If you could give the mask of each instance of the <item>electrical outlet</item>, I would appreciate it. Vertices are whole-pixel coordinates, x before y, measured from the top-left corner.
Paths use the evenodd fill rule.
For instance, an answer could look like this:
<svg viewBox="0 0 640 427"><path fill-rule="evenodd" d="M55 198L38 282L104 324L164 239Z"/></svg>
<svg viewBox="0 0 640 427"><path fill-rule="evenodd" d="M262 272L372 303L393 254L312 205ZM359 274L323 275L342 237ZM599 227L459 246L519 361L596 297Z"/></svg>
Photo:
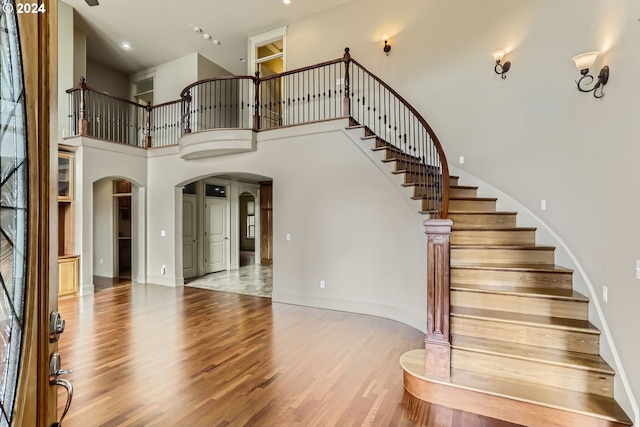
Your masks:
<svg viewBox="0 0 640 427"><path fill-rule="evenodd" d="M325 288L325 282L326 281L322 280L320 282L320 288L323 289Z"/></svg>
<svg viewBox="0 0 640 427"><path fill-rule="evenodd" d="M161 274L164 275L166 274L166 266L164 265L162 265L161 270Z"/></svg>
<svg viewBox="0 0 640 427"><path fill-rule="evenodd" d="M291 234L287 233L286 236L286 241L291 241Z"/></svg>
<svg viewBox="0 0 640 427"><path fill-rule="evenodd" d="M459 163L460 165L464 164L465 161L464 156L459 156Z"/></svg>
<svg viewBox="0 0 640 427"><path fill-rule="evenodd" d="M608 302L608 287L605 285L604 284L602 289L603 293L603 300L604 302Z"/></svg>
<svg viewBox="0 0 640 427"><path fill-rule="evenodd" d="M547 204L546 200L541 200L540 207L540 209L544 211L545 210L547 209Z"/></svg>
<svg viewBox="0 0 640 427"><path fill-rule="evenodd" d="M103 264L103 260L101 257L99 260L100 265L101 264Z"/></svg>
<svg viewBox="0 0 640 427"><path fill-rule="evenodd" d="M639 279L640 279L640 260L636 260L636 278Z"/></svg>
<svg viewBox="0 0 640 427"><path fill-rule="evenodd" d="M166 236L166 232L165 230L161 230L160 235L162 236L160 237L164 237Z"/></svg>

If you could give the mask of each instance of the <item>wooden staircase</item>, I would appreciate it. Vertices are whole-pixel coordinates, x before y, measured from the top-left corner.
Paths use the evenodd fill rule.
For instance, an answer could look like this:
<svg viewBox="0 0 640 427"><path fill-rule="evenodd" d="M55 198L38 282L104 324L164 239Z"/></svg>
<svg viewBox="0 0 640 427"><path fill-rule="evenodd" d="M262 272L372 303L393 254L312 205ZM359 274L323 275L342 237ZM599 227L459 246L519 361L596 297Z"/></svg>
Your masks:
<svg viewBox="0 0 640 427"><path fill-rule="evenodd" d="M599 355L600 331L588 321L588 298L572 289L572 270L554 264L554 247L537 245L535 239L536 228L517 227L516 212L500 212L496 210L496 198L477 198L477 187L459 185L457 176L450 178L449 219L454 222L450 239L450 294L451 376L445 379L431 376L425 372L425 350L415 350L404 355L401 361L405 374L405 387L415 398L528 426L630 426L632 422L615 401L613 394L614 371ZM386 143L361 126L351 126L363 129L365 141L371 141L382 162L394 164L392 174L404 176L402 186L413 189L411 199L419 201L421 213L430 214L434 202L420 194L431 171L414 159Z"/></svg>

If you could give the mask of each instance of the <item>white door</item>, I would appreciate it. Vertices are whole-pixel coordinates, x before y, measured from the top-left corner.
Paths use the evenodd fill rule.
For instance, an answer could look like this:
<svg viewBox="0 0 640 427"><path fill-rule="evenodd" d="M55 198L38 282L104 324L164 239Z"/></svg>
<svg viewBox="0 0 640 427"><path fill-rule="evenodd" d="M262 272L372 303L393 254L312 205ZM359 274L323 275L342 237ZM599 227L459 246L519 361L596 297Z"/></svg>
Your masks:
<svg viewBox="0 0 640 427"><path fill-rule="evenodd" d="M191 278L197 276L197 208L197 196L184 194L183 197L183 274L184 278Z"/></svg>
<svg viewBox="0 0 640 427"><path fill-rule="evenodd" d="M206 213L205 234L205 271L209 273L225 270L227 269L228 251L228 245L229 239L227 235L227 200L213 197L207 197L205 209Z"/></svg>

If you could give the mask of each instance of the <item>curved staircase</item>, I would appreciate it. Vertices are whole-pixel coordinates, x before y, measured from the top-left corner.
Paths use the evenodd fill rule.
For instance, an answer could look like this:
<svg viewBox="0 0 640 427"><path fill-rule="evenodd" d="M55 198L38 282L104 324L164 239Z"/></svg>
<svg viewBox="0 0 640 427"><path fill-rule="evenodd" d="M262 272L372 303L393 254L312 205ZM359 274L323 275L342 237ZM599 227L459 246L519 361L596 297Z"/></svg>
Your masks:
<svg viewBox="0 0 640 427"><path fill-rule="evenodd" d="M496 198L477 198L477 187L459 185L458 177L451 176L448 219L453 221L450 243L450 296L451 374L448 379L425 373L425 349L415 350L403 355L401 363L405 373L405 387L410 394L421 400L529 426L630 426L632 422L615 401L613 394L614 371L599 355L600 331L588 321L588 298L572 289L572 270L554 264L554 247L537 245L535 241L536 228L517 226L517 213L496 211ZM378 160L395 165L391 174L403 176L402 186L412 189L411 199L415 200L421 213L431 214L434 201L421 193L433 171L376 136L368 128L354 124L350 129L362 128L362 141L368 141Z"/></svg>

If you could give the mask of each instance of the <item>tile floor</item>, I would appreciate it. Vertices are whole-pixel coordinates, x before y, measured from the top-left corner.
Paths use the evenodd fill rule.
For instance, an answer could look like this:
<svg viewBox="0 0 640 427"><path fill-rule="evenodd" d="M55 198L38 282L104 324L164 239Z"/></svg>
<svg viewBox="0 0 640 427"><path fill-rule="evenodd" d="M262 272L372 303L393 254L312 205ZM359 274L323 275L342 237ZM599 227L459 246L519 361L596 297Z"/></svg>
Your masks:
<svg viewBox="0 0 640 427"><path fill-rule="evenodd" d="M185 286L250 295L271 298L273 281L272 266L264 265L254 264L245 266L232 270L209 274L189 281L185 281Z"/></svg>

